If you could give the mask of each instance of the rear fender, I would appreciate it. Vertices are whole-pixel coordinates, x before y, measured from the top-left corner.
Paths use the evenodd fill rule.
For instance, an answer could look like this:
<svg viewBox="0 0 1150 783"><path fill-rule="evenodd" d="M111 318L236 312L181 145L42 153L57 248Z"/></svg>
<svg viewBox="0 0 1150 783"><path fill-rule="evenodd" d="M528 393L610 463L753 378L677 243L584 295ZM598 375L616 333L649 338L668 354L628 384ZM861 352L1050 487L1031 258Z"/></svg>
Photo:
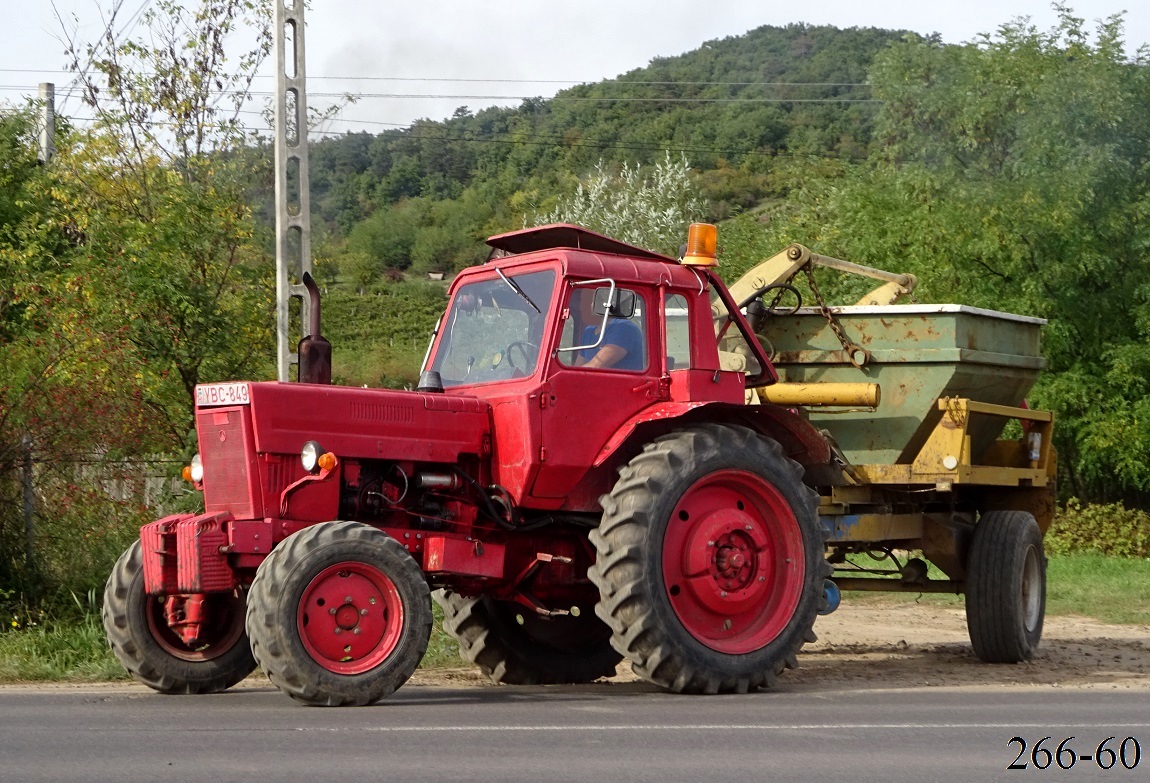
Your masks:
<svg viewBox="0 0 1150 783"><path fill-rule="evenodd" d="M776 405L764 404L750 406L713 402L664 402L649 407L627 421L603 447L593 463L594 467L608 464L639 431L644 441L687 424L704 423L728 423L746 426L780 443L789 457L805 467L827 464L831 458L832 450L826 438L809 422L790 410Z"/></svg>
<svg viewBox="0 0 1150 783"><path fill-rule="evenodd" d="M747 406L720 402L669 402L650 406L626 422L603 447L582 479L566 497L563 508L569 511L597 513L601 511L599 497L610 490L617 479L617 470L642 450L643 446L661 435L693 424L706 423L724 423L745 426L780 443L786 454L808 470L831 464L831 449L826 439L812 425L789 410L772 405Z"/></svg>

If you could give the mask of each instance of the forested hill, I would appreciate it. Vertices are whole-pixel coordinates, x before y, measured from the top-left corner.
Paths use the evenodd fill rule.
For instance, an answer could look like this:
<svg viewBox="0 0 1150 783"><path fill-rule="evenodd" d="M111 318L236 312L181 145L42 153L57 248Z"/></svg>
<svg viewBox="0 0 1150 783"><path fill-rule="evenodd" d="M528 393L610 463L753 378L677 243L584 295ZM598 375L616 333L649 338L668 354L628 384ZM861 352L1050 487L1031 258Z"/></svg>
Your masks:
<svg viewBox="0 0 1150 783"><path fill-rule="evenodd" d="M859 159L866 154L877 106L865 81L874 55L909 33L875 29L842 29L795 24L784 27L764 26L741 36L710 41L685 54L657 59L617 78L564 90L551 99L531 99L514 109L492 108L473 114L463 106L446 122L421 121L404 130L350 134L314 143L309 154L314 217L326 225L334 239L321 254L347 277L366 285L389 269L448 270L475 261L484 235L520 226L524 214L547 205L599 162L640 164L682 153L701 174L699 181L716 220L773 194L769 174L774 155L792 153Z"/></svg>

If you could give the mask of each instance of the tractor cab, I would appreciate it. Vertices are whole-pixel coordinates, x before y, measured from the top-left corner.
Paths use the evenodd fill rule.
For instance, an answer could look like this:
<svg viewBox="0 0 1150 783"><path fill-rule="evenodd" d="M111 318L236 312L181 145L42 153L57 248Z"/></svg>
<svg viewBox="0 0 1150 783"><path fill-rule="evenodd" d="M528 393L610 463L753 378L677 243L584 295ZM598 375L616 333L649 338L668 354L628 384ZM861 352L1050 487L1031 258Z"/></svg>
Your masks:
<svg viewBox="0 0 1150 783"><path fill-rule="evenodd" d="M700 406L716 403L742 406L747 384L773 381L773 369L758 343L747 339L749 328L722 284L702 264L691 265L569 225L555 225L490 238L495 255L486 264L463 271L453 283L448 307L440 323L422 374L436 376L445 394L481 397L492 406L495 481L507 489L516 505L591 513L614 478L615 461L626 458L625 443L638 428L677 418Z"/></svg>

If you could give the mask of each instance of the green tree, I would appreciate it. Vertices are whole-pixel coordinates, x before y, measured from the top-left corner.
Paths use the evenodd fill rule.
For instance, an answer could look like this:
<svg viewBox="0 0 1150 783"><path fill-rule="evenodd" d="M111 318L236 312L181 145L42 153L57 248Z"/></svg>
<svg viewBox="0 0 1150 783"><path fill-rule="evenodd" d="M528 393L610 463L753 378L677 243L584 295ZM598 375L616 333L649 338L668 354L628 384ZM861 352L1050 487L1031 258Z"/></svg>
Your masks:
<svg viewBox="0 0 1150 783"><path fill-rule="evenodd" d="M262 0L203 0L188 7L174 0L158 0L141 16L140 33L128 40L116 40L111 23L103 40L84 46L73 44L70 51L96 121L55 163L64 216L84 237L75 272L87 275L110 328L123 327L142 360L136 368L146 402L164 422L168 447L180 448L190 431L193 389L200 382L268 374L272 342L271 266L254 242L255 224L249 204L252 183L267 180L267 163L248 147L240 119L257 68L269 50L269 5ZM244 28L255 34L255 48L235 55L227 46Z"/></svg>
<svg viewBox="0 0 1150 783"><path fill-rule="evenodd" d="M685 238L689 223L701 220L707 212L707 207L694 182L690 165L685 156L673 158L668 152L663 159L647 169L640 165L624 164L618 172L612 171L601 161L595 170L579 183L574 193L559 200L555 207L534 216L534 224L573 223L635 245L674 255Z"/></svg>
<svg viewBox="0 0 1150 783"><path fill-rule="evenodd" d="M772 235L805 241L829 254L918 274L920 299L946 300L1046 317L1045 350L1049 366L1032 399L1058 413L1058 444L1070 490L1099 499L1140 499L1150 488L1150 228L1145 220L1150 202L1150 80L1145 50L1131 59L1123 49L1121 16L1106 20L1091 34L1069 9L1058 5L1059 24L1041 31L1025 20L1013 22L965 46L942 46L935 41L909 40L879 55L871 74L875 95L885 101L877 121L877 145L866 165L843 167L841 176L811 180L770 216Z"/></svg>
<svg viewBox="0 0 1150 783"><path fill-rule="evenodd" d="M76 224L58 219L60 192L53 170L36 162L36 124L30 111L0 110L0 277L4 282L0 292L0 584L19 587L27 596L59 577L84 579L66 569L53 572L50 554L57 549L44 543L73 542L90 531L77 525L70 534L66 523L77 521L60 510L83 494L76 484L78 465L113 459L157 445L152 435L157 423L142 402L141 389L129 371L140 359L126 339L126 328L109 329L92 294L91 278L73 268L76 256L82 252L83 234ZM32 459L37 537L37 558L25 560L23 481L28 468L25 459ZM117 503L106 495L84 505L94 518L109 511L101 526L114 522ZM67 150L72 137L66 126L61 128L59 146ZM97 541L87 541L89 553L100 549ZM59 537L48 529L63 522Z"/></svg>

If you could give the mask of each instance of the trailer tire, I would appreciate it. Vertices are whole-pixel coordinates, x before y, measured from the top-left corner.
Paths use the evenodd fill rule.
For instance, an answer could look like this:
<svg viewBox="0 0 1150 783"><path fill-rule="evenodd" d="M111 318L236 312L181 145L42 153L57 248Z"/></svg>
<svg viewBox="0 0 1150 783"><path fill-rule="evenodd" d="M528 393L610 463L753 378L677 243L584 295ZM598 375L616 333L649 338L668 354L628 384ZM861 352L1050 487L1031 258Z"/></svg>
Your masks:
<svg viewBox="0 0 1150 783"><path fill-rule="evenodd" d="M199 694L223 691L244 679L256 666L244 628L245 598L241 591L230 594L210 594L206 599L216 621L206 628L209 637L194 647L187 645L170 629L164 616L164 599L144 593L141 541L137 540L119 558L108 579L103 598L102 620L112 652L135 679L159 692L171 694Z"/></svg>
<svg viewBox="0 0 1150 783"><path fill-rule="evenodd" d="M369 705L391 694L411 677L427 649L432 621L429 591L422 571L402 545L382 531L358 522L334 522L313 525L291 535L275 547L259 568L249 593L247 627L255 657L273 684L299 702L319 706Z"/></svg>
<svg viewBox="0 0 1150 783"><path fill-rule="evenodd" d="M1040 643L1044 619L1046 595L1046 560L1040 528L1032 514L1019 511L992 511L982 514L975 528L968 559L965 603L968 629L973 648L980 659L989 663L1016 663L1029 660Z"/></svg>
<svg viewBox="0 0 1150 783"><path fill-rule="evenodd" d="M824 535L817 516L817 495L802 483L802 468L784 455L780 445L742 426L707 424L668 434L649 444L621 470L616 486L599 500L604 510L601 526L590 535L598 556L588 574L602 594L595 611L613 630L612 643L641 677L673 692L698 693L742 692L772 685L785 668L797 667L797 654L804 643L816 641L812 626L824 601L823 581L832 571L824 556Z"/></svg>
<svg viewBox="0 0 1150 783"><path fill-rule="evenodd" d="M610 644L611 630L597 618L589 606L578 616L564 616L548 619L537 617L509 602L494 600L488 597L469 598L442 589L432 595L444 612L444 630L459 643L461 656L475 664L493 682L511 685L587 683L614 675L621 656Z"/></svg>

